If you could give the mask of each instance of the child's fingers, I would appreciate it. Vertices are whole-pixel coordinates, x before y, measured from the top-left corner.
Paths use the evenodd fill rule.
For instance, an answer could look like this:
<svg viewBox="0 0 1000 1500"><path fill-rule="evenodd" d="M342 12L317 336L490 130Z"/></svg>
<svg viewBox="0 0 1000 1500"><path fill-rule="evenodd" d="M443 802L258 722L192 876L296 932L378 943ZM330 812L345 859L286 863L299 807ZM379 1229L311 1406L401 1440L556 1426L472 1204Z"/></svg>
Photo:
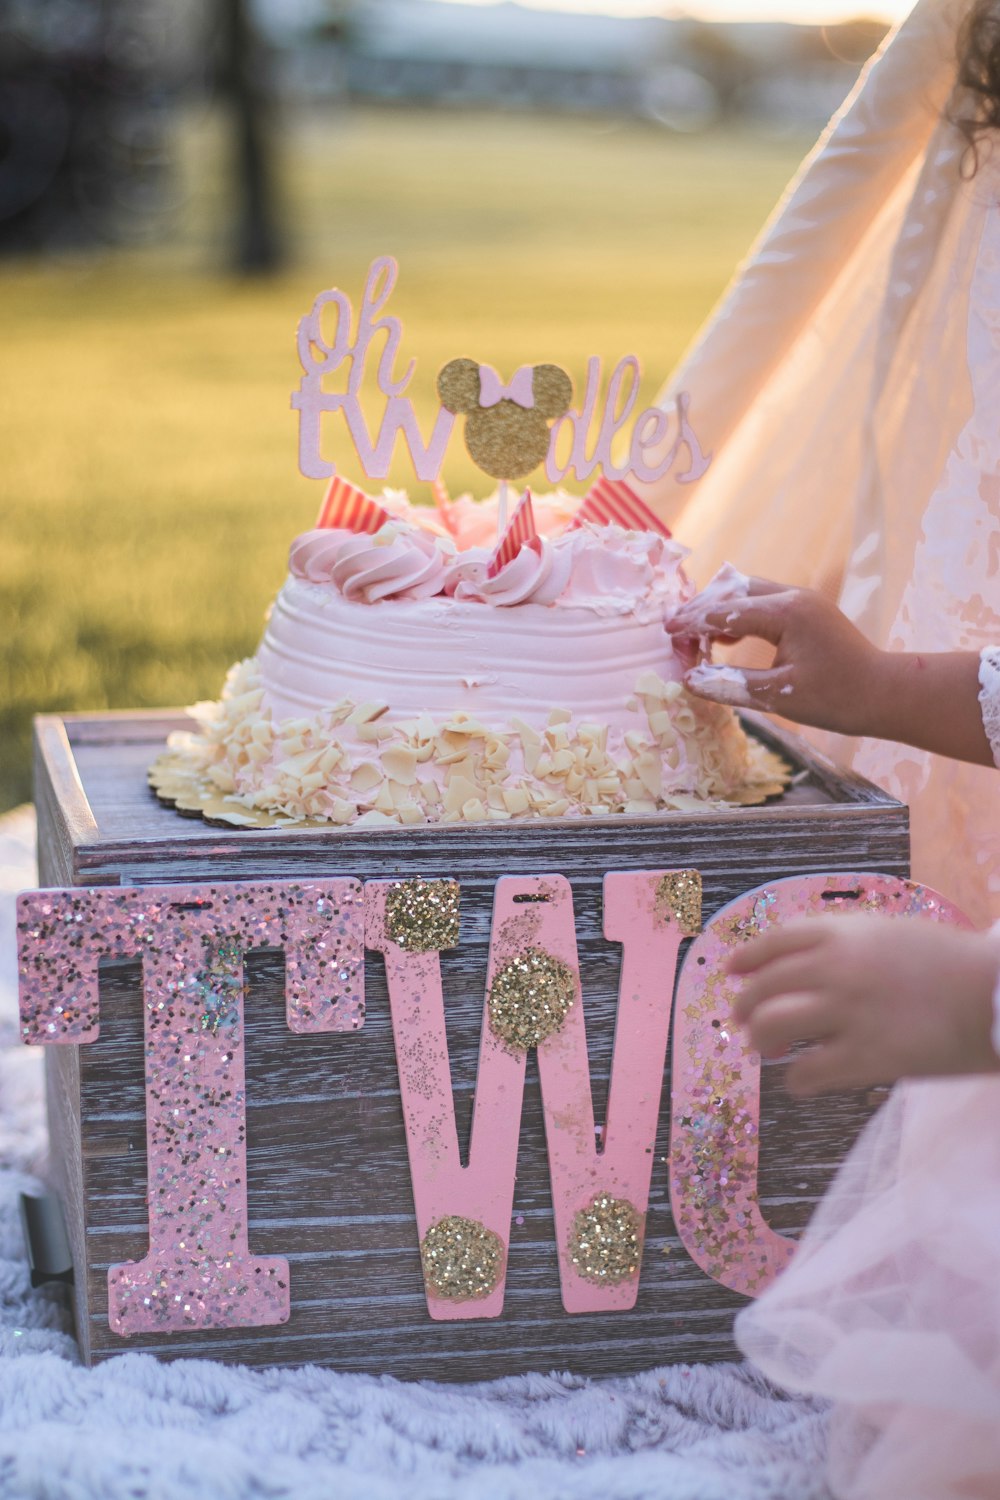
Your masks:
<svg viewBox="0 0 1000 1500"><path fill-rule="evenodd" d="M685 685L694 693L711 701L735 707L755 708L770 712L790 709L794 691L794 672L791 665L768 669L746 669L725 665L705 665L693 667L684 676Z"/></svg>
<svg viewBox="0 0 1000 1500"><path fill-rule="evenodd" d="M758 597L779 593L786 593L790 591L788 584L782 583L756 576L749 576L747 580L747 587L749 596Z"/></svg>
<svg viewBox="0 0 1000 1500"><path fill-rule="evenodd" d="M788 611L796 596L794 591L785 590L777 593L737 597L729 600L715 600L708 598L701 602L697 596L679 609L666 625L669 632L681 635L722 635L738 640L753 635L777 645L785 629Z"/></svg>
<svg viewBox="0 0 1000 1500"><path fill-rule="evenodd" d="M748 1031L752 1046L765 1057L781 1056L796 1042L821 1041L830 1036L836 1025L836 1020L820 996L813 992L784 994L759 1006L749 1022Z"/></svg>
<svg viewBox="0 0 1000 1500"><path fill-rule="evenodd" d="M753 576L749 577L732 572L727 580L720 584L721 573L727 572L725 567L705 587L679 608L678 613L666 628L674 629L676 620L703 619L709 614L720 613L724 615L736 606L745 604L748 599L789 592L789 586L772 580Z"/></svg>
<svg viewBox="0 0 1000 1500"><path fill-rule="evenodd" d="M859 1087L879 1081L868 1066L859 1060L856 1049L842 1040L821 1043L797 1056L789 1064L785 1073L785 1086L790 1093L798 1097L811 1097L821 1093Z"/></svg>
<svg viewBox="0 0 1000 1500"><path fill-rule="evenodd" d="M830 935L829 918L812 916L778 926L742 944L731 953L726 962L726 972L735 975L748 975L779 958L810 949Z"/></svg>
<svg viewBox="0 0 1000 1500"><path fill-rule="evenodd" d="M746 1024L760 1006L781 996L823 993L830 977L826 965L817 962L811 949L777 959L748 978L733 1003L733 1015L738 1024Z"/></svg>

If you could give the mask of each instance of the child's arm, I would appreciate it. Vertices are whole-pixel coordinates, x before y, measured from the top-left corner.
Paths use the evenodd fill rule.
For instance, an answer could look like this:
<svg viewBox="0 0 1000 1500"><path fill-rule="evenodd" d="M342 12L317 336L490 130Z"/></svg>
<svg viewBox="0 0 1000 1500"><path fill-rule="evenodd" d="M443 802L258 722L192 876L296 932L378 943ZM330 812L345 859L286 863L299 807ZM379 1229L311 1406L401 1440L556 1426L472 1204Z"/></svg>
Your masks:
<svg viewBox="0 0 1000 1500"><path fill-rule="evenodd" d="M993 994L1000 965L1000 942L995 934L971 933L926 920L853 916L804 919L768 933L739 948L729 960L729 972L745 980L734 1006L735 1019L747 1025L752 1044L765 1056L782 1056L796 1041L816 1044L789 1064L786 1081L793 1094L810 1095L830 1090L890 1083L900 1078L1000 1071L1000 1062L990 1038L994 1023Z"/></svg>
<svg viewBox="0 0 1000 1500"><path fill-rule="evenodd" d="M684 679L691 691L716 701L774 712L796 722L849 734L897 740L957 759L988 765L995 764L978 705L979 656L972 652L914 654L878 651L828 600L810 590L786 588L760 579L745 579L729 571L728 590L710 586L681 609L666 627L677 636L712 636L735 640L755 635L777 647L771 669L751 670L706 665L693 668Z"/></svg>

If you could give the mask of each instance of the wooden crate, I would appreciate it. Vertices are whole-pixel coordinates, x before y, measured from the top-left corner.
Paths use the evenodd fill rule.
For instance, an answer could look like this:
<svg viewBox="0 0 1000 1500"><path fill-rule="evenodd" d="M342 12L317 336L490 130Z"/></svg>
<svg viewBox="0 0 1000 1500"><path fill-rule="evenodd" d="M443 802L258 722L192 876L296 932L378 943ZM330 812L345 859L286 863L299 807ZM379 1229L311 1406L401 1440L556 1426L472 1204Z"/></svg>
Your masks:
<svg viewBox="0 0 1000 1500"><path fill-rule="evenodd" d="M638 1370L666 1361L732 1358L731 1318L744 1299L710 1279L689 1260L674 1229L667 1192L667 1099L662 1104L638 1302L632 1311L569 1316L561 1304L537 1068L529 1055L505 1306L498 1319L433 1323L426 1310L382 958L367 955L367 1016L361 1036L291 1036L284 1023L283 957L262 951L247 957L246 1049L250 1251L288 1256L292 1281L292 1317L283 1326L122 1338L109 1328L107 1274L111 1263L140 1259L148 1249L141 987L138 962L102 963L100 1039L91 1045L48 1048L47 1069L55 1186L64 1204L75 1268L75 1314L82 1355L88 1365L131 1347L166 1357L197 1354L254 1364L324 1363L341 1369L452 1380L554 1368L592 1374ZM459 1133L468 1131L475 1082L493 890L498 875L564 873L572 884L597 1120L604 1117L621 951L602 936L601 883L606 871L693 867L702 872L705 920L726 903L765 881L811 872L860 870L908 875L907 809L868 783L821 760L798 739L754 723L752 730L794 762L796 782L783 799L758 808L602 820L357 830L228 830L184 818L156 804L144 776L169 730L189 725L181 713L50 716L38 721L36 775L41 886L149 884L272 877L454 878L461 882L461 945L441 958ZM759 1201L771 1226L790 1233L802 1227L876 1097L870 1093L801 1104L783 1094L777 1072L764 1067Z"/></svg>

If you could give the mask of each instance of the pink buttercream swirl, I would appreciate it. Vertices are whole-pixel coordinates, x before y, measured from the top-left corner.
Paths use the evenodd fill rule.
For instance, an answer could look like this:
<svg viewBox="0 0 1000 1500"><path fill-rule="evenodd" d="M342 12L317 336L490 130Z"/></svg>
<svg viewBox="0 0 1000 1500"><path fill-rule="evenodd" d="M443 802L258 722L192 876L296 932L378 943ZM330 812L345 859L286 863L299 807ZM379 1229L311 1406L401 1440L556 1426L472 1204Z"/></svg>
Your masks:
<svg viewBox="0 0 1000 1500"><path fill-rule="evenodd" d="M525 603L551 604L562 595L568 582L572 565L572 546L538 537L531 542L523 544L517 555L491 579L487 572L490 552L483 548L461 554L452 567L445 590L458 600L473 600L497 606L507 606Z"/></svg>
<svg viewBox="0 0 1000 1500"><path fill-rule="evenodd" d="M332 584L345 598L354 602L374 603L384 599L422 599L441 593L454 555L454 544L416 527L394 522L386 524L373 536L318 529L304 534L293 542L289 560L290 571L308 582Z"/></svg>
<svg viewBox="0 0 1000 1500"><path fill-rule="evenodd" d="M686 549L654 533L630 531L615 525L598 527L589 524L558 537L536 537L492 578L487 575L493 547L470 547L457 552L454 541L396 519L373 535L359 535L341 530L315 529L297 537L290 548L289 567L293 575L308 582L335 587L347 600L372 604L383 599L425 599L439 594L500 607L532 603L590 609L598 614L672 614L693 592L682 570Z"/></svg>
<svg viewBox="0 0 1000 1500"><path fill-rule="evenodd" d="M354 535L350 531L338 529L318 529L306 532L295 538L291 544L289 554L289 570L292 575L310 583L326 584L330 582L332 569L340 554L341 548Z"/></svg>

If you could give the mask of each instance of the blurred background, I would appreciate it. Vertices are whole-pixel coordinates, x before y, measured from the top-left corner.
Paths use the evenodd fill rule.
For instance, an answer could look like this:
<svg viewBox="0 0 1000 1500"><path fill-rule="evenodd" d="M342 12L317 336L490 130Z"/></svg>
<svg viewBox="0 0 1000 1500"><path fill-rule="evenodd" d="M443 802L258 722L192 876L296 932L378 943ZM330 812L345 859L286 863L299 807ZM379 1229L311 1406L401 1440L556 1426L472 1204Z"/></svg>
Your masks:
<svg viewBox="0 0 1000 1500"><path fill-rule="evenodd" d="M324 487L297 474L295 325L320 290L337 284L358 303L371 258L392 253L402 268L390 308L404 322L405 355L418 359L410 393L426 425L436 405L434 374L450 357L467 354L508 374L525 361L555 360L581 385L588 355L641 357L648 402L698 329L807 150L907 0L693 0L684 10L636 0L199 0L0 0L0 302L3 314L0 499L0 811L30 796L30 716L36 712L175 705L217 695L228 664L255 649L266 604L282 580L289 540L314 522ZM444 475L452 493L487 486L455 439ZM422 497L403 454L390 479ZM337 467L361 481L355 456L343 439Z"/></svg>

